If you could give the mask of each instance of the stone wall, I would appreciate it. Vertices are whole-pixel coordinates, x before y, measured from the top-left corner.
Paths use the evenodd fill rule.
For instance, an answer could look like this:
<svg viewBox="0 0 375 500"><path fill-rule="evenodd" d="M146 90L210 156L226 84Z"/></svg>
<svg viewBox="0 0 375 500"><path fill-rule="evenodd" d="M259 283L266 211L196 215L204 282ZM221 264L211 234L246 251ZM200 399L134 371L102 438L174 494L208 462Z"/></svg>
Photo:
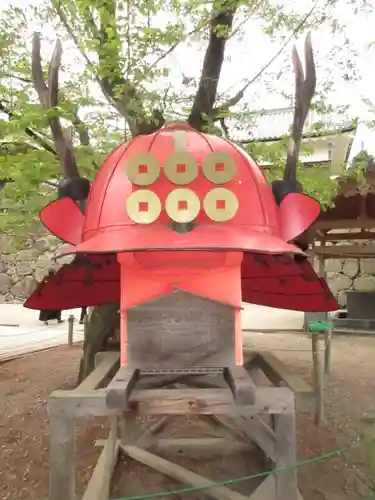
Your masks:
<svg viewBox="0 0 375 500"><path fill-rule="evenodd" d="M0 303L9 302L23 302L35 288L37 284L48 272L51 269L57 270L63 263L72 261L71 255L55 261L54 257L61 243L57 238L45 232L40 232L22 243L22 248L11 238L4 235L0 235Z"/></svg>
<svg viewBox="0 0 375 500"><path fill-rule="evenodd" d="M344 260L338 259L336 260L327 260L325 266L327 274L327 281L333 293L338 299L338 301L341 307L346 306L346 290L371 291L375 291L375 259L366 259L360 260L350 259Z"/></svg>

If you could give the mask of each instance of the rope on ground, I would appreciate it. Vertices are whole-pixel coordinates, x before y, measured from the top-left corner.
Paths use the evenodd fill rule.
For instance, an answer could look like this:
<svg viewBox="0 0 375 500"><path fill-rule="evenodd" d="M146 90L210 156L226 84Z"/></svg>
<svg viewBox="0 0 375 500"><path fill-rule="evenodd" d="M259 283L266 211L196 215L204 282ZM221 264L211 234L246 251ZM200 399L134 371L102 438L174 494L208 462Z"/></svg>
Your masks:
<svg viewBox="0 0 375 500"><path fill-rule="evenodd" d="M252 479L268 477L270 475L275 475L293 468L298 468L327 460L338 456L345 455L349 450L360 448L360 444L359 443L349 446L344 449L339 449L313 458L300 461L290 466L281 467L273 469L272 470L232 479L225 480L220 482L212 482L212 484L203 486L191 487L180 489L134 496L117 498L112 500L145 500L180 494L181 495L195 492L209 489L215 487L232 485L247 481Z"/></svg>

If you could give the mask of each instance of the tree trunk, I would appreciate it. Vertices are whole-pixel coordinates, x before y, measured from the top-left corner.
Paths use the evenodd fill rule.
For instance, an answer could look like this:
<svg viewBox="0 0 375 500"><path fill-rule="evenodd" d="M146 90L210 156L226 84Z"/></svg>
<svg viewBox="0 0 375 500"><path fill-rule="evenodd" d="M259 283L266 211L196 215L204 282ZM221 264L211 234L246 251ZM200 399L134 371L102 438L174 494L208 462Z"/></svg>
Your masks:
<svg viewBox="0 0 375 500"><path fill-rule="evenodd" d="M80 365L78 377L78 384L80 383L93 371L95 362L95 355L106 348L107 339L115 332L119 325L119 316L118 312L119 308L119 304L109 304L101 306L94 307L85 322L85 327L83 353Z"/></svg>

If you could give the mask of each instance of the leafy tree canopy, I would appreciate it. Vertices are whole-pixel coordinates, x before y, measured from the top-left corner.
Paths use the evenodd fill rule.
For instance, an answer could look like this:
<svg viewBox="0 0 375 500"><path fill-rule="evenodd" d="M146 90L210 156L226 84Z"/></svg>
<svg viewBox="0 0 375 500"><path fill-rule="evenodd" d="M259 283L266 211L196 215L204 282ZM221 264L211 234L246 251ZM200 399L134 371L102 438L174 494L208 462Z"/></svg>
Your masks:
<svg viewBox="0 0 375 500"><path fill-rule="evenodd" d="M40 208L56 195L55 190L44 181L59 179L63 174L58 148L50 129L51 119L57 118L62 125L64 135L72 140L77 165L81 174L92 178L106 154L120 141L140 133L152 132L168 121L187 121L197 128L235 137L236 131L250 131L254 118L254 108L245 94L253 84L266 85L274 92L285 92L285 88L278 88L277 81L288 78L293 96L289 42L309 30L323 29L332 33L331 60L319 60L319 51L315 53L318 75L318 87L313 105L322 112L331 110L325 98L334 83L330 77L333 63L345 78L356 78L355 55L337 16L337 2L330 0L316 2L307 9L298 2L278 2L274 0L136 0L49 0L34 5L6 8L0 15L0 178L13 179L2 191L1 204L6 210L0 214L0 231L19 231L37 219ZM64 49L59 79L59 101L52 106L43 106L43 84L32 70L32 32L39 29L43 34L41 46L44 80L48 79L48 66L57 34ZM265 35L278 43L279 50L272 61L264 61L264 67L255 75L251 73L251 56L243 41L251 22L262 28ZM220 77L231 68L225 50L249 68L248 79L237 83L235 90L223 88ZM284 161L287 139L272 145L252 144L249 152L272 162L279 168ZM324 203L332 194L327 172L312 178L311 172L301 177L307 191L317 195ZM199 74L189 75L178 73L171 63L172 57L195 58L201 62ZM356 0L346 0L346 5L354 14L359 7ZM285 62L284 70L275 73L275 60ZM364 1L359 8L368 8Z"/></svg>

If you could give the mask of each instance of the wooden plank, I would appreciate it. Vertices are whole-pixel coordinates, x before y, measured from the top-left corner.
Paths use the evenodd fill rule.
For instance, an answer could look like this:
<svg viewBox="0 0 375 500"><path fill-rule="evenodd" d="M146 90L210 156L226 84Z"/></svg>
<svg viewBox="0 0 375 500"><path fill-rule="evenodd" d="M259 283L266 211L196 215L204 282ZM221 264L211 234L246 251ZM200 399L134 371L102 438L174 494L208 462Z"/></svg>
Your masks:
<svg viewBox="0 0 375 500"><path fill-rule="evenodd" d="M322 421L324 416L323 381L323 373L321 356L319 350L319 334L312 333L312 346L313 368L314 389L315 395L315 412L314 419L315 425L319 426Z"/></svg>
<svg viewBox="0 0 375 500"><path fill-rule="evenodd" d="M117 417L112 417L111 419L109 435L107 439L85 491L82 500L107 500L109 499L112 474L117 460L119 447L117 439Z"/></svg>
<svg viewBox="0 0 375 500"><path fill-rule="evenodd" d="M297 461L296 425L295 420L295 412L288 414L274 415L274 425L276 437L276 455L275 468L279 469L286 468L281 472L275 474L276 493L275 500L298 500L298 495L297 472L295 465Z"/></svg>
<svg viewBox="0 0 375 500"><path fill-rule="evenodd" d="M107 405L110 409L127 409L129 398L139 378L139 370L135 370L125 367L121 367L116 374L107 387L107 395L106 399Z"/></svg>
<svg viewBox="0 0 375 500"><path fill-rule="evenodd" d="M268 475L256 489L248 498L248 500L275 500L276 491L275 484L275 479L273 475Z"/></svg>
<svg viewBox="0 0 375 500"><path fill-rule="evenodd" d="M275 500L276 491L275 478L273 475L269 475L249 497L248 500ZM297 490L297 500L303 500L301 493Z"/></svg>
<svg viewBox="0 0 375 500"><path fill-rule="evenodd" d="M293 393L286 388L275 388L263 387L257 389L256 399L253 405L238 405L234 404L233 395L229 389L161 389L134 391L129 400L129 402L132 406L140 414L216 414L252 415L262 413L282 413L290 411L290 408L294 408L295 404Z"/></svg>
<svg viewBox="0 0 375 500"><path fill-rule="evenodd" d="M295 393L311 395L313 394L313 390L309 384L299 375L291 371L289 367L271 352L260 351L256 361L265 374L270 380L270 381L276 385L280 385L280 382L285 382L286 386L290 388Z"/></svg>
<svg viewBox="0 0 375 500"><path fill-rule="evenodd" d="M295 406L294 394L287 388L264 387L258 388L254 405L241 406L235 405L232 393L229 389L176 389L134 390L129 399L129 404L132 409L137 409L138 414L150 415L155 414L207 414L227 414L249 416L261 413L281 413L290 412ZM122 410L108 408L106 401L107 389L100 389L84 393L72 391L54 391L49 398L49 411L58 411L78 417L83 416L101 416L120 415Z"/></svg>
<svg viewBox="0 0 375 500"><path fill-rule="evenodd" d="M218 454L221 456L225 455L241 453L249 451L249 445L245 442L242 443L238 441L225 438L158 438L147 447L151 451L155 452L172 453L179 454L183 453L187 455L191 458L200 458L205 455L211 455Z"/></svg>
<svg viewBox="0 0 375 500"><path fill-rule="evenodd" d="M235 436L241 441L243 440L247 441L247 436L245 432L237 425L233 423L233 419L225 416L210 415L205 416L209 423L214 424L214 427L223 427Z"/></svg>
<svg viewBox="0 0 375 500"><path fill-rule="evenodd" d="M152 452L163 452L180 454L183 453L187 455L191 458L199 459L206 455L221 454L219 456L248 452L251 446L250 443L227 439L222 437L216 438L157 438L154 440L137 441L135 446L139 448L146 449ZM99 439L95 441L95 447L104 447L108 439ZM121 443L121 440L117 438L116 443L118 447Z"/></svg>
<svg viewBox="0 0 375 500"><path fill-rule="evenodd" d="M49 500L75 500L75 450L74 421L73 416L69 415L56 413L50 416L50 467L49 490Z"/></svg>
<svg viewBox="0 0 375 500"><path fill-rule="evenodd" d="M316 222L312 228L316 230L323 230L346 229L373 229L375 224L375 219L369 219L364 218L360 219L343 219L330 221L328 220L321 220Z"/></svg>
<svg viewBox="0 0 375 500"><path fill-rule="evenodd" d="M235 402L240 405L249 405L254 403L255 399L256 392L256 388L255 384L246 370L243 366L236 366L234 367L229 367L225 368L224 373L224 377L228 384L232 392Z"/></svg>
<svg viewBox="0 0 375 500"><path fill-rule="evenodd" d="M363 240L370 241L375 240L375 233L367 231L368 232L360 232L356 233L352 232L334 233L327 233L322 237L318 239L323 239L328 242L337 241L349 241L347 242L358 240ZM374 222L374 228L375 226L375 220Z"/></svg>
<svg viewBox="0 0 375 500"><path fill-rule="evenodd" d="M331 362L332 340L332 329L330 328L325 332L324 337L325 346L324 355L324 372L326 376L329 376L331 371Z"/></svg>
<svg viewBox="0 0 375 500"><path fill-rule="evenodd" d="M139 428L137 420L137 413L134 411L125 411L119 420L119 426L120 440L122 444L129 444L134 445L139 437Z"/></svg>
<svg viewBox="0 0 375 500"><path fill-rule="evenodd" d="M81 384L74 389L77 392L84 392L97 389L103 382L106 378L113 375L119 363L120 356L119 353L109 352L105 353L100 353L102 360L90 375L83 380Z"/></svg>
<svg viewBox="0 0 375 500"><path fill-rule="evenodd" d="M245 369L249 374L251 377L253 370L257 368L256 363L258 353L251 348L244 346L243 349L244 363L243 365Z"/></svg>
<svg viewBox="0 0 375 500"><path fill-rule="evenodd" d="M276 436L273 430L264 422L260 416L256 415L254 417L250 418L243 417L238 420L241 428L249 439L255 443L265 454L269 458L275 463L276 457Z"/></svg>
<svg viewBox="0 0 375 500"><path fill-rule="evenodd" d="M227 417L223 418L215 415L210 418L218 425L222 426L239 438L240 440L244 440L255 443L271 460L275 461L275 447L276 437L273 431L263 420L259 415L255 415L249 418L243 417Z"/></svg>
<svg viewBox="0 0 375 500"><path fill-rule="evenodd" d="M121 446L121 449L130 457L150 467L167 476L193 487L206 488L200 491L205 495L217 500L247 500L247 497L228 488L223 486L214 486L215 483L208 479L186 469L178 465L149 452L138 448L134 446Z"/></svg>
<svg viewBox="0 0 375 500"><path fill-rule="evenodd" d="M160 431L164 429L167 424L170 423L173 417L167 415L160 419L154 424L147 429L138 439L136 442L136 446L142 448L147 448L153 443L156 438L156 436Z"/></svg>
<svg viewBox="0 0 375 500"><path fill-rule="evenodd" d="M116 409L110 409L107 407L106 398L107 393L106 389L96 389L98 390L85 392L67 391L59 390L52 392L48 399L47 406L50 417L51 416L57 413L72 415L76 417L105 416L117 415L121 414L121 411Z"/></svg>
<svg viewBox="0 0 375 500"><path fill-rule="evenodd" d="M373 258L375 254L375 244L359 245L353 245L349 244L347 245L337 245L323 246L315 247L314 251L316 255L320 255L326 258L330 258L337 257L339 258L344 257Z"/></svg>
<svg viewBox="0 0 375 500"><path fill-rule="evenodd" d="M360 420L359 429L360 440L362 448L364 452L369 470L371 477L372 485L375 489L375 417L369 417L364 417Z"/></svg>

